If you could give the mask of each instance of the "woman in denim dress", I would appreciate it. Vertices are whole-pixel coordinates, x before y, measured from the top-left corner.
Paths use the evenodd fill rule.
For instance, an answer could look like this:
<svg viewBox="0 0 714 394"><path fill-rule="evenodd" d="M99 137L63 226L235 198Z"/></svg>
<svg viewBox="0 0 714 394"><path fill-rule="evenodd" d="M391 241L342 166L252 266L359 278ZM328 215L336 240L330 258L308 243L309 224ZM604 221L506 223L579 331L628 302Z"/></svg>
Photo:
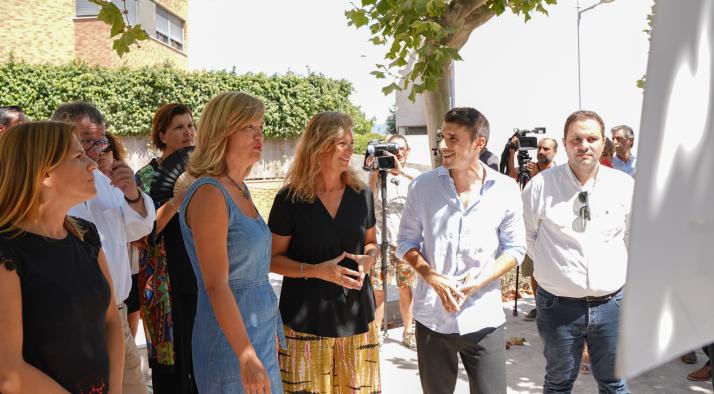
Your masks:
<svg viewBox="0 0 714 394"><path fill-rule="evenodd" d="M199 392L206 394L216 393L283 393L277 358L277 337L282 335L277 299L269 283L268 274L271 256L271 232L255 208L248 190L243 180L255 162L260 161L263 141L263 126L264 104L259 100L244 93L228 92L216 96L206 105L201 116L195 151L191 155L188 173L197 178L188 191L180 209L180 224L187 251L197 278L198 290L198 302L192 340L194 375Z"/></svg>

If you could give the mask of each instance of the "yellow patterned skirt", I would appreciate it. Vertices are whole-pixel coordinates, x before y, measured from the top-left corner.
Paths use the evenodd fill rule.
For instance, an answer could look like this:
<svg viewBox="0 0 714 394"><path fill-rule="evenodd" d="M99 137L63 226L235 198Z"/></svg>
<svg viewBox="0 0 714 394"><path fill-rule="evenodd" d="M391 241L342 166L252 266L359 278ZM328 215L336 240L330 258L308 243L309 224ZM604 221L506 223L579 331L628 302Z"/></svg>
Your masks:
<svg viewBox="0 0 714 394"><path fill-rule="evenodd" d="M375 321L370 324L368 333L339 338L321 337L292 330L288 326L284 326L287 348L280 347L279 360L284 391L286 393L353 394L357 393L364 394L381 393L378 334Z"/></svg>

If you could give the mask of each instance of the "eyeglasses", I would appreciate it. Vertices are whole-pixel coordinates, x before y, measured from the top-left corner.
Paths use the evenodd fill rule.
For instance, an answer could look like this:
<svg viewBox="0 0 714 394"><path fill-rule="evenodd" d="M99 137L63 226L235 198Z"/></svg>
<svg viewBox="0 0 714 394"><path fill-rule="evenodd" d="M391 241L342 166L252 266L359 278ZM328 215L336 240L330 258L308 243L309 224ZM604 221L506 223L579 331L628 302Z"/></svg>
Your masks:
<svg viewBox="0 0 714 394"><path fill-rule="evenodd" d="M578 215L581 219L586 220L591 220L591 215L588 203L588 191L583 191L578 194L577 199L582 205L578 211Z"/></svg>
<svg viewBox="0 0 714 394"><path fill-rule="evenodd" d="M95 140L86 140L80 141L82 147L85 151L86 152L91 150L95 148L95 147L99 149L101 151L105 151L110 145L109 146L109 141L106 139L99 139Z"/></svg>

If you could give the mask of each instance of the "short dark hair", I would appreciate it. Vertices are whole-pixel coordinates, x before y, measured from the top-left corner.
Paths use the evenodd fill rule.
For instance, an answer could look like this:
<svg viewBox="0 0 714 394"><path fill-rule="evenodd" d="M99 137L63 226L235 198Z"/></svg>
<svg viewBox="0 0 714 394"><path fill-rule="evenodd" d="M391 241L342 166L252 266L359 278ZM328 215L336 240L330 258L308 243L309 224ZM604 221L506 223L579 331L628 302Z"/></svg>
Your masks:
<svg viewBox="0 0 714 394"><path fill-rule="evenodd" d="M583 110L579 110L572 113L566 120L564 128L564 138L568 137L567 136L568 130L571 124L577 121L582 121L591 119L597 122L601 128L601 134L604 140L605 136L605 128L604 123L602 119L596 112L592 111Z"/></svg>
<svg viewBox="0 0 714 394"><path fill-rule="evenodd" d="M105 119L99 110L91 103L83 101L73 101L75 102L64 103L59 106L53 113L51 117L52 120L70 123L74 123L80 121L86 117L92 123L99 125L105 125Z"/></svg>
<svg viewBox="0 0 714 394"><path fill-rule="evenodd" d="M488 140L490 131L489 123L485 116L476 109L469 107L459 107L449 110L444 117L444 122L457 124L466 128L470 135L472 141L478 137L482 137Z"/></svg>
<svg viewBox="0 0 714 394"><path fill-rule="evenodd" d="M622 130L625 138L629 139L634 140L634 132L632 128L626 125L619 125L617 126L616 126L611 129L611 133L615 133L617 131Z"/></svg>
<svg viewBox="0 0 714 394"><path fill-rule="evenodd" d="M157 149L162 150L167 146L160 138L160 134L168 129L174 116L178 115L189 114L193 119L192 111L187 105L179 103L170 103L162 106L156 111L152 120L152 127L150 137L151 142Z"/></svg>
<svg viewBox="0 0 714 394"><path fill-rule="evenodd" d="M8 106L0 106L0 125L7 127L10 123L11 119L11 115L24 114L23 110L20 106L14 105L10 105Z"/></svg>

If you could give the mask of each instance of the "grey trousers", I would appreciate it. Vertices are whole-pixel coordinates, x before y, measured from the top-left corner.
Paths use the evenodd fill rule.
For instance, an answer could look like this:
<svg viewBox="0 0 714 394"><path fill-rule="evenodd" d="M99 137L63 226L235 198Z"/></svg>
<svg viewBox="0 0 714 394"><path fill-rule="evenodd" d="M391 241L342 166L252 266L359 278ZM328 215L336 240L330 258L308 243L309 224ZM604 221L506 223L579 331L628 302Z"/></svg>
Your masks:
<svg viewBox="0 0 714 394"><path fill-rule="evenodd" d="M505 347L505 332L503 326L483 329L476 332L463 335L455 334L443 334L431 330L416 321L416 333L418 364L422 389L425 394L452 394L455 388L458 371L458 357L460 357L468 376L471 394L502 394L507 391L506 376Z"/></svg>

